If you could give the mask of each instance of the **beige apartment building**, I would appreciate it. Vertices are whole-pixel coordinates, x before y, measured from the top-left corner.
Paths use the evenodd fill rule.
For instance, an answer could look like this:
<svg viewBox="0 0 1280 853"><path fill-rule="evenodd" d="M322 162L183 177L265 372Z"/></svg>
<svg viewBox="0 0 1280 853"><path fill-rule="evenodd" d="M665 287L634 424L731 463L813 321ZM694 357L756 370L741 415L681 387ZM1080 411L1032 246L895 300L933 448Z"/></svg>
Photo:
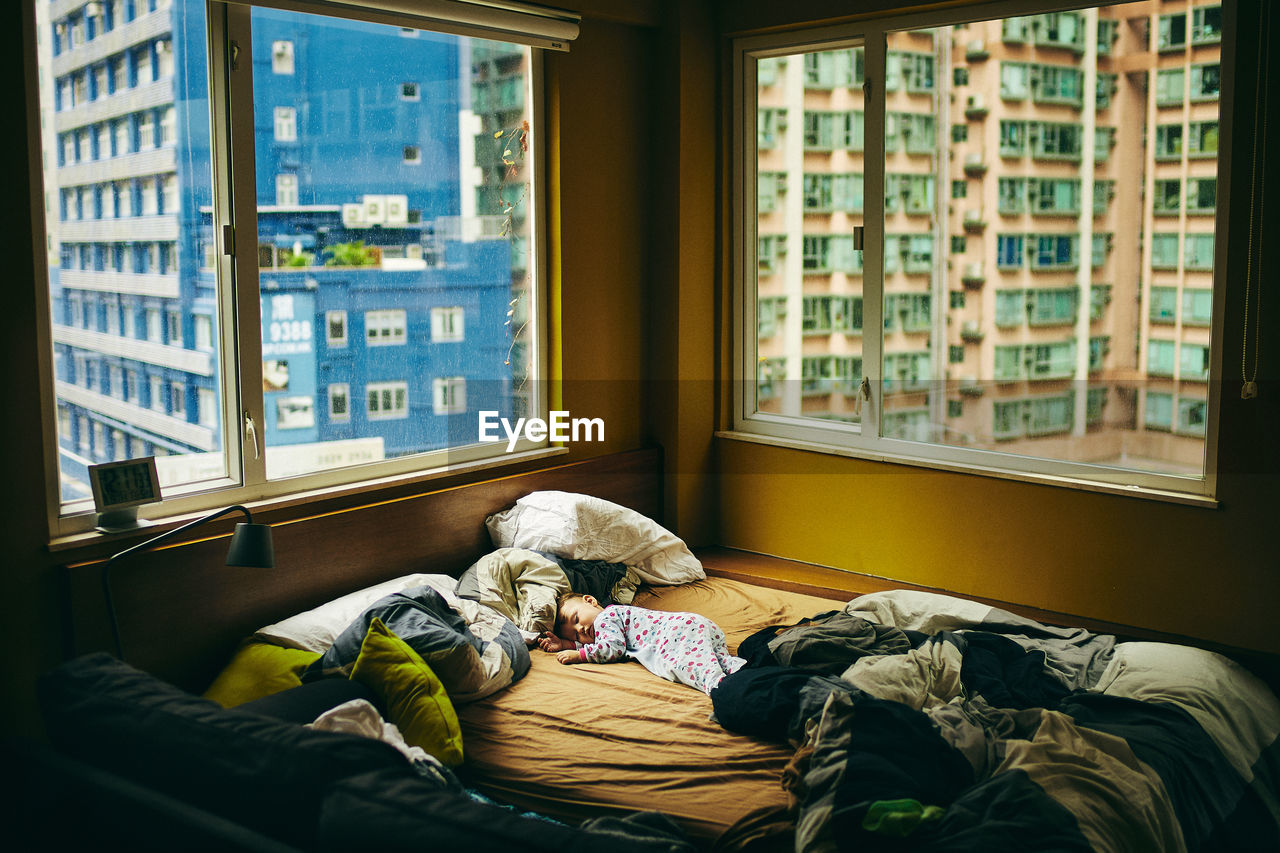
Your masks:
<svg viewBox="0 0 1280 853"><path fill-rule="evenodd" d="M1221 4L1145 0L1113 6L894 33L887 44L885 110L883 435L1157 471L1199 473L1203 461L1213 274ZM758 406L761 411L844 420L858 420L863 348L862 253L854 249L853 230L865 215L863 49L851 47L763 59L758 63Z"/></svg>

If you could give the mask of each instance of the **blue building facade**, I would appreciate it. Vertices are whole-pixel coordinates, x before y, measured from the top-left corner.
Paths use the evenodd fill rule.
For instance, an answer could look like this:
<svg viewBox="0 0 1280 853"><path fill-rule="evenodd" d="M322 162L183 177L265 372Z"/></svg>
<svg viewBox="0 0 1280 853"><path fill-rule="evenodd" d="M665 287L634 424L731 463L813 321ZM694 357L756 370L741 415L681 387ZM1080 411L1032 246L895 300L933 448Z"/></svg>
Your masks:
<svg viewBox="0 0 1280 853"><path fill-rule="evenodd" d="M510 242L466 225L463 200L476 145L466 131L470 105L468 43L452 37L271 10L253 11L254 122L263 352L264 434L271 477L474 442L477 410L511 408L510 327L506 321L513 274ZM87 497L86 465L154 453L176 481L200 479L222 463L222 393L213 230L204 2L197 0L53 3L48 4L58 209L49 213L49 231L61 243L61 265L51 271L63 500Z"/></svg>

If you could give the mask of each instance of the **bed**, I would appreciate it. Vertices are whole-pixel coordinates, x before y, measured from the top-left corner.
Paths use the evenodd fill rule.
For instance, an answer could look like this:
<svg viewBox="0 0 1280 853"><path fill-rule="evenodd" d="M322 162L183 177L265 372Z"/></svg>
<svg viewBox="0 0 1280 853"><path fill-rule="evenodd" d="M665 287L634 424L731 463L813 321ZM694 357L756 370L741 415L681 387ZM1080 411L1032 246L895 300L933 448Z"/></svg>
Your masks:
<svg viewBox="0 0 1280 853"><path fill-rule="evenodd" d="M643 811L664 814L700 850L1274 850L1280 848L1280 702L1259 678L1222 654L1173 643L1124 641L1104 632L1042 622L981 602L917 590L780 589L706 570L682 542L649 519L659 514L651 459L632 455L590 469L555 470L360 509L337 527L328 519L277 528L277 550L299 548L315 558L235 598L236 618L186 625L178 650L162 630L149 645L134 641L146 669L164 671L170 660L219 661L210 674L190 666L171 680L232 706L352 679L370 633L399 638L430 663L454 714L460 749L446 764L474 794L568 824ZM697 612L715 621L749 665L725 680L712 696L653 676L636 663L564 666L526 643L546 622L556 589L586 583L548 570L546 559L576 569L621 566L605 583L618 600L656 609ZM533 495L577 490L627 505L629 524L591 522L550 512L499 529L490 521ZM210 574L197 574L189 592L169 573L150 591L124 588L119 598L125 615L167 618L153 602L207 598ZM398 537L366 537L367 550L349 547L350 530L403 531ZM391 724L413 729L385 700L380 710ZM578 544L607 538L607 550L579 549ZM228 665L227 635L240 642Z"/></svg>
<svg viewBox="0 0 1280 853"><path fill-rule="evenodd" d="M430 660L452 702L458 733L455 773L479 795L566 823L646 811L664 813L701 850L927 849L932 850L1274 850L1280 843L1280 702L1259 678L1218 653L1169 643L1129 642L1081 628L1048 625L980 602L924 591L891 589L842 600L765 587L702 572L696 558L668 532L624 509L626 521L600 520L598 498L543 491L520 500L546 503L538 519L522 518L513 541L495 536L495 549L457 578L417 574L347 599L259 630L253 640L324 652L301 672L302 682L359 674L359 659L377 622ZM544 597L575 585L556 579L555 566L587 563L617 567L603 582L638 607L703 614L724 629L730 648L748 661L709 695L651 674L638 663L566 666L525 642L550 625ZM452 619L454 637L474 632L473 643L439 638L439 618ZM333 640L322 629L349 618Z"/></svg>

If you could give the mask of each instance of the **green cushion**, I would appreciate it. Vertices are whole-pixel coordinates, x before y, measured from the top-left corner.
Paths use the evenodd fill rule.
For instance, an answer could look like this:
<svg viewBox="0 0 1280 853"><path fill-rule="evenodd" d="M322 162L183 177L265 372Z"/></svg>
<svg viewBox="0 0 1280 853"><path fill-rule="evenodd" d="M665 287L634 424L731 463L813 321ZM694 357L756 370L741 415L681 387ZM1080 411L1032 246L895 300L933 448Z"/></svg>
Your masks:
<svg viewBox="0 0 1280 853"><path fill-rule="evenodd" d="M368 686L380 698L389 720L399 729L407 744L421 748L448 766L457 766L463 762L462 738L458 720L451 701L440 680L421 656L375 617L371 622L350 677Z"/></svg>
<svg viewBox="0 0 1280 853"><path fill-rule="evenodd" d="M249 641L240 647L229 664L217 677L203 695L226 708L236 706L301 685L301 672L322 655L316 652L287 648L268 643Z"/></svg>

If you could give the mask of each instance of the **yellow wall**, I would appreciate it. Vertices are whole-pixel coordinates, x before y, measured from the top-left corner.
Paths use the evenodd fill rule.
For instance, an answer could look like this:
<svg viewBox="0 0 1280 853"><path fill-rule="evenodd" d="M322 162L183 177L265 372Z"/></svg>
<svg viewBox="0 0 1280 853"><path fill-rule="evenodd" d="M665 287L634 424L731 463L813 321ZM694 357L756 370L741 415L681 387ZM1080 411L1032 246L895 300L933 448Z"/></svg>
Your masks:
<svg viewBox="0 0 1280 853"><path fill-rule="evenodd" d="M1221 507L1205 509L976 476L849 459L722 439L717 441L719 544L950 590L1279 653L1280 636L1274 629L1280 597L1280 458L1276 436L1280 423L1280 353L1274 309L1263 327L1262 397L1246 404L1239 399L1248 190L1250 134L1237 132L1232 147L1230 250L1226 259L1229 290L1223 351L1227 354L1221 427ZM772 4L722 2L721 23L725 32L747 32L837 13L838 4L823 2ZM1256 68L1256 26L1244 26L1237 54L1242 75ZM1280 304L1280 279L1273 272L1264 282L1263 306ZM1252 113L1254 81L1236 81L1243 112ZM1276 198L1280 171L1272 169L1264 195ZM1280 87L1273 67L1271 127L1278 126L1275 94ZM1256 0L1240 4L1242 19L1256 20ZM1253 127L1251 114L1232 123L1240 131ZM1269 245L1266 268L1276 270L1276 248ZM1272 133L1271 161L1280 148Z"/></svg>

